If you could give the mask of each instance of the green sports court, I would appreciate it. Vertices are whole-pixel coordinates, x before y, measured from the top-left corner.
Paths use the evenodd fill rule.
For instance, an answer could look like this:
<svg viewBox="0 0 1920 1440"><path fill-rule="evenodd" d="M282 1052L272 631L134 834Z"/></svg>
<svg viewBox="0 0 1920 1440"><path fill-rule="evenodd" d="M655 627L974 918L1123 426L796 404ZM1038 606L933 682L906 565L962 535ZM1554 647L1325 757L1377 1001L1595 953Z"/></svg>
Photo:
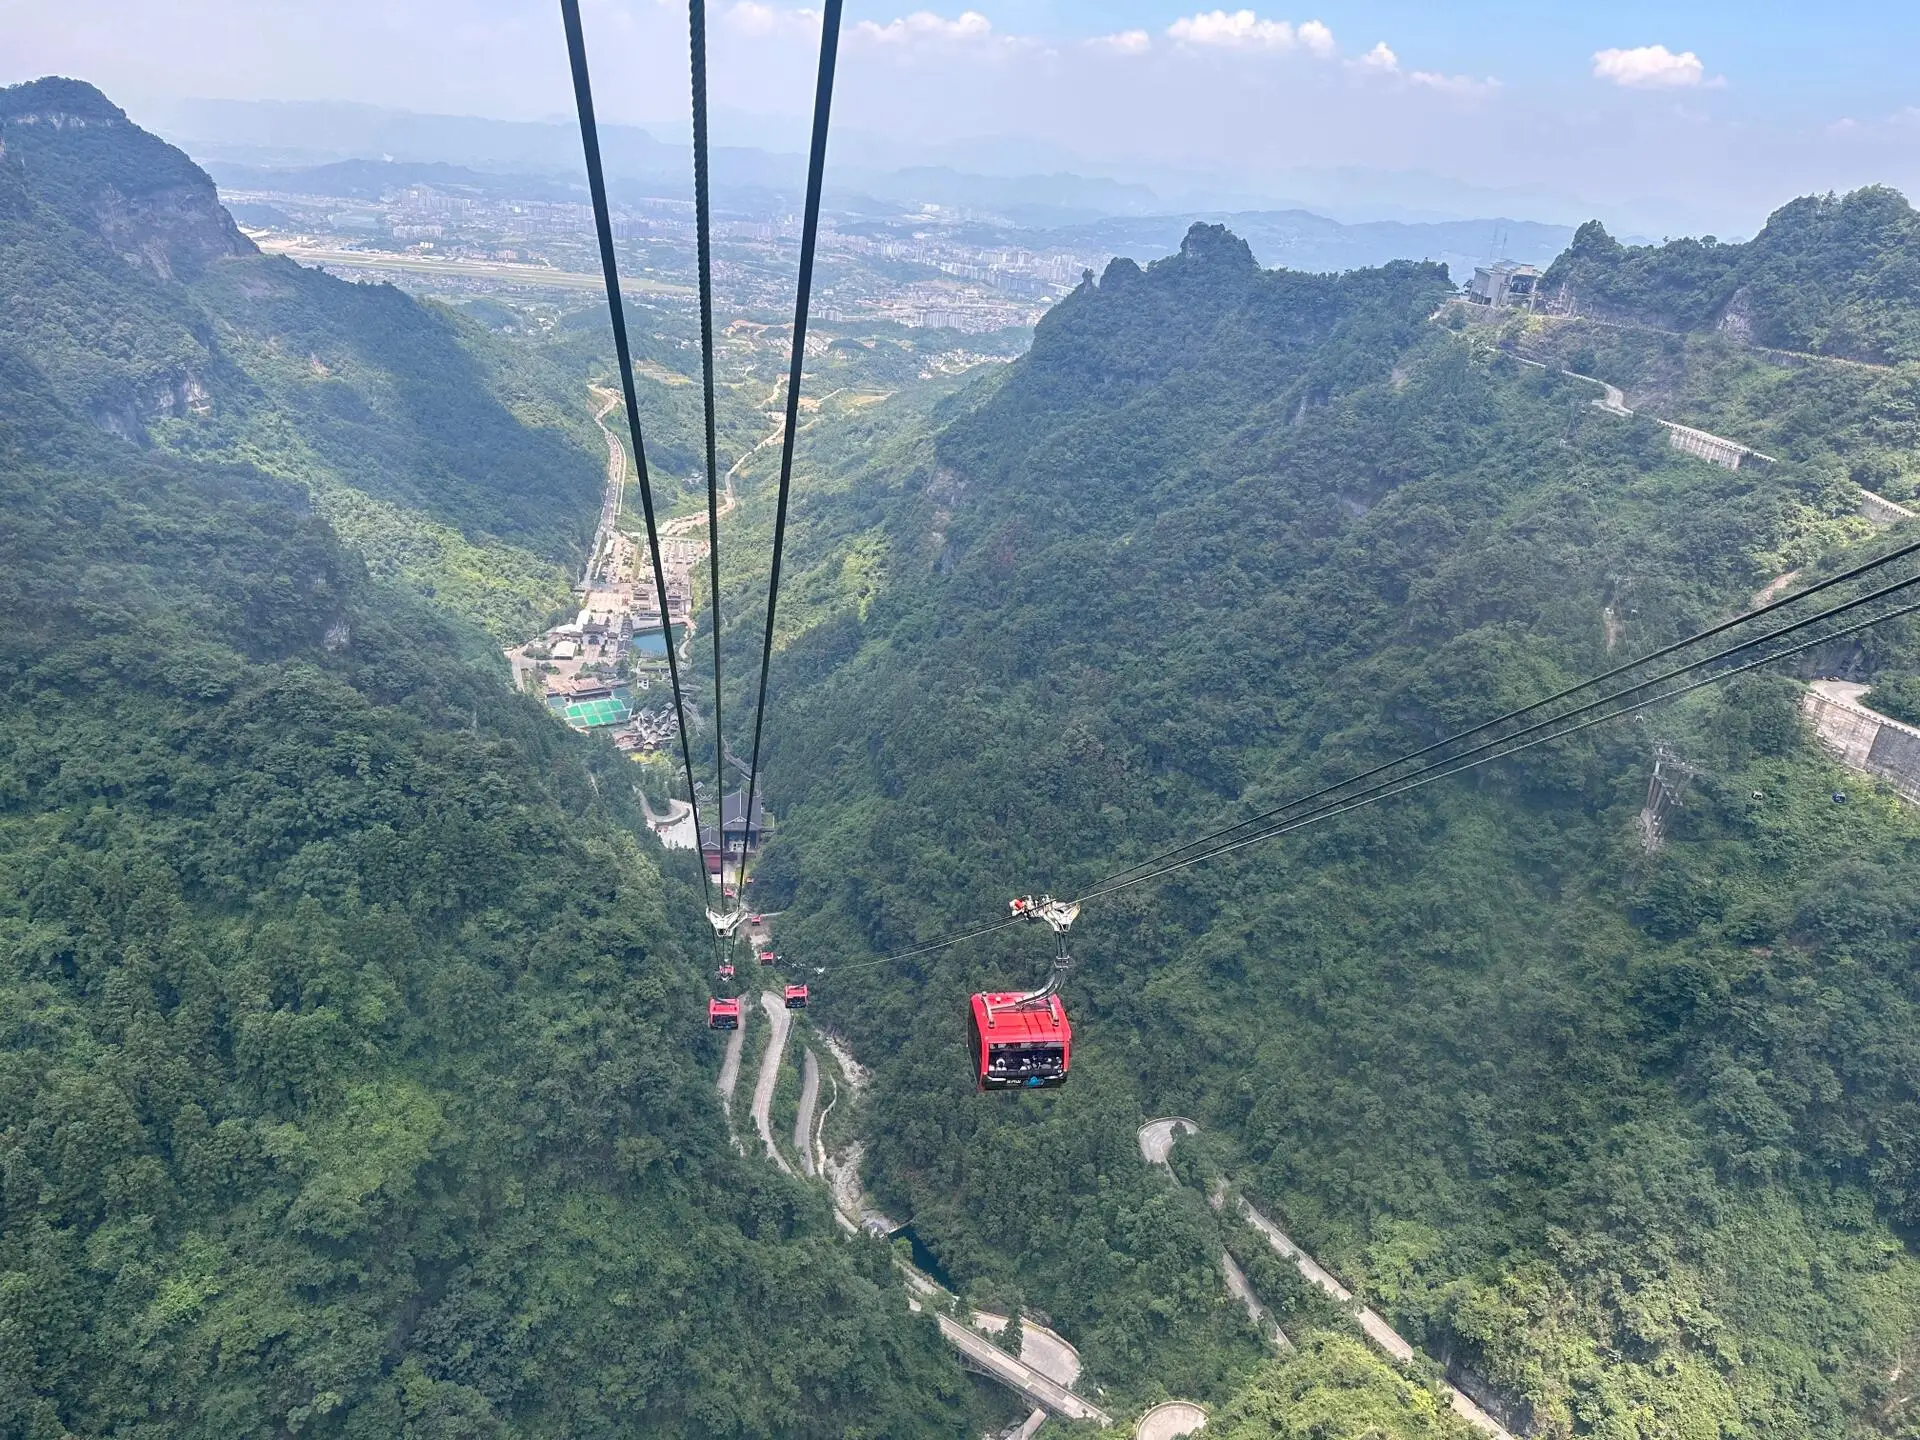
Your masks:
<svg viewBox="0 0 1920 1440"><path fill-rule="evenodd" d="M566 704L564 715L569 724L583 728L595 728L626 723L631 718L631 709L624 700L616 698L601 698Z"/></svg>

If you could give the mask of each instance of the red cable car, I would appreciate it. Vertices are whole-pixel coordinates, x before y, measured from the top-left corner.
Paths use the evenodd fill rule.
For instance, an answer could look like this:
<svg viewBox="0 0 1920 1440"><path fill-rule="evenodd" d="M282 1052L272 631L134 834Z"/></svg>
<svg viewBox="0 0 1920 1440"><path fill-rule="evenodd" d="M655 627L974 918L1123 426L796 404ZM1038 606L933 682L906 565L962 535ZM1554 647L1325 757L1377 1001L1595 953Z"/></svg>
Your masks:
<svg viewBox="0 0 1920 1440"><path fill-rule="evenodd" d="M1011 918L1045 922L1055 935L1055 954L1051 972L1043 988L1023 993L1009 992L975 993L970 1000L970 1057L979 1090L1053 1088L1065 1084L1070 1068L1072 1031L1058 992L1070 965L1066 936L1079 913L1080 905L1044 896L1015 898L1008 907Z"/></svg>
<svg viewBox="0 0 1920 1440"><path fill-rule="evenodd" d="M805 1009L808 1003L808 987L803 984L785 986L785 1007L790 1010Z"/></svg>
<svg viewBox="0 0 1920 1440"><path fill-rule="evenodd" d="M772 966L777 958L775 952L770 949L762 949L757 952L757 958L760 965L765 966Z"/></svg>
<svg viewBox="0 0 1920 1440"><path fill-rule="evenodd" d="M724 980L733 978L735 973L734 967L731 961L722 961L718 967L718 977Z"/></svg>
<svg viewBox="0 0 1920 1440"><path fill-rule="evenodd" d="M1057 994L1023 995L1016 993L976 993L971 998L970 1037L978 1090L1052 1088L1065 1084L1070 1068L1072 1030Z"/></svg>
<svg viewBox="0 0 1920 1440"><path fill-rule="evenodd" d="M738 1029L740 1016L740 1002L738 998L711 998L709 1008L709 1028L715 1030L725 1030L729 1031Z"/></svg>

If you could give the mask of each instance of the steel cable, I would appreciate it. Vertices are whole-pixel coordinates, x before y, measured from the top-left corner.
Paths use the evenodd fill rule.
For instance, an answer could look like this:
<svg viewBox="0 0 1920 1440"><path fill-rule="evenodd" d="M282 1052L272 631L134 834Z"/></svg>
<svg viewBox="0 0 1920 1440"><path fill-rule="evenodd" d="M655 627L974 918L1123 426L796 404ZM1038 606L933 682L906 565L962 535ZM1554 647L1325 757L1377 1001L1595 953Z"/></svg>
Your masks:
<svg viewBox="0 0 1920 1440"><path fill-rule="evenodd" d="M634 373L621 291L578 0L560 0L599 248L643 512L675 708L681 754L686 775L691 818L698 848L700 825L684 700L672 632L670 606L661 558L655 509L638 408ZM710 881L703 858L700 867L704 894L710 902Z"/></svg>
<svg viewBox="0 0 1920 1440"><path fill-rule="evenodd" d="M745 806L741 816L743 840L739 877L744 891L746 841L755 834L754 815L770 667L789 506L809 305L816 251L821 194L843 0L827 0L823 7L822 31L801 242L779 482L765 624ZM725 815L723 794L721 835L724 876Z"/></svg>
<svg viewBox="0 0 1920 1440"><path fill-rule="evenodd" d="M1623 704L1596 715L1591 712L1650 688L1920 584L1919 574L1674 668L1542 722L1391 779L1379 781L1367 791L1330 800L1252 834L1224 840L1202 851L1134 876L1139 865L1115 872L1074 902L1084 904L1191 867L1217 857L1353 811L1437 781L1596 726L1919 610L1920 602L1891 610L1661 693ZM1262 818L1270 818L1370 776L1377 775L1456 740L1477 734L1505 719L1530 712L1549 701L1541 701L1344 781L1217 833L1215 838L1227 836ZM818 970L825 974L899 962L986 935L1020 922L1010 917L960 931L879 958ZM1768 607L1712 629L1549 698L1562 698L1654 658L1767 613ZM1911 545L1824 583L1819 588L1858 576L1920 547ZM1200 842L1192 842L1167 854L1176 855ZM1591 716L1569 727L1566 722Z"/></svg>
<svg viewBox="0 0 1920 1440"><path fill-rule="evenodd" d="M721 601L718 522L719 518L711 248L709 144L704 0L689 0L690 62L692 101L692 130L703 389L711 602L716 780L724 818L725 752L722 704Z"/></svg>
<svg viewBox="0 0 1920 1440"><path fill-rule="evenodd" d="M1855 633L1881 623L1920 611L1919 601L1815 637L1783 650L1590 718L1578 724L1463 763L1443 762L1361 797L1353 797L1280 824L1258 834L1229 841L1203 853L1087 893L1076 902L1082 904L1176 872L1227 853L1283 835L1313 823L1337 817L1434 782L1636 712L1667 699L1674 698ZM1904 582L1902 588L1920 580Z"/></svg>
<svg viewBox="0 0 1920 1440"><path fill-rule="evenodd" d="M1920 541L1916 541L1782 598L1715 625L1548 696L1441 739L1412 752L1278 806L1204 834L1109 874L1097 883L1103 885L1139 869L1154 866L1190 850L1277 816L1282 811L1309 803L1517 719L1522 718L1631 671L1722 634L1919 551Z"/></svg>

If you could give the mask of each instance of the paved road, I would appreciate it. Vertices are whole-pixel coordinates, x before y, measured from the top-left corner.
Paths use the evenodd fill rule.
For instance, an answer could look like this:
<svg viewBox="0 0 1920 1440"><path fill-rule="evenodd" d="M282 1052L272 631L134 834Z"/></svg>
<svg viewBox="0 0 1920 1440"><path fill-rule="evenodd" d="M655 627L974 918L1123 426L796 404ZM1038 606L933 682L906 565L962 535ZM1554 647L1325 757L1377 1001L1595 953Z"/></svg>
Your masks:
<svg viewBox="0 0 1920 1440"><path fill-rule="evenodd" d="M1205 1410L1196 1404L1184 1401L1169 1401L1155 1407L1142 1416L1134 1432L1135 1440L1174 1440L1206 1429L1207 1417Z"/></svg>
<svg viewBox="0 0 1920 1440"><path fill-rule="evenodd" d="M1061 1385L1071 1388L1078 1380L1081 1370L1081 1361L1076 1348L1051 1329L1023 1318L1020 1352L1022 1362ZM995 1336L1003 1333L1008 1321L1007 1316L985 1311L975 1311L971 1317L973 1326Z"/></svg>
<svg viewBox="0 0 1920 1440"><path fill-rule="evenodd" d="M1354 1297L1340 1282L1288 1238L1275 1223L1242 1197L1238 1210L1266 1239L1275 1251L1294 1262L1301 1275L1343 1305L1354 1305ZM1369 1339L1397 1361L1406 1362L1414 1356L1414 1348L1372 1309L1357 1305L1354 1316ZM1151 1163L1164 1163L1176 1127L1189 1131L1198 1127L1183 1118L1169 1118L1148 1122L1138 1131L1142 1155ZM1462 1393L1443 1384L1454 1412L1495 1440L1514 1440L1507 1430ZM1230 1257L1223 1257L1228 1267L1232 1265Z"/></svg>
<svg viewBox="0 0 1920 1440"><path fill-rule="evenodd" d="M1270 1316L1258 1298L1240 1267L1230 1254L1223 1251L1220 1258L1227 1288L1244 1306L1256 1331L1269 1338L1277 1350L1285 1351L1293 1348L1290 1339Z"/></svg>
<svg viewBox="0 0 1920 1440"><path fill-rule="evenodd" d="M731 1103L737 1084L750 1007L742 1007L739 1027L730 1033L717 1085L723 1106L731 1125Z"/></svg>
<svg viewBox="0 0 1920 1440"><path fill-rule="evenodd" d="M1070 1419L1095 1421L1102 1426L1112 1425L1111 1416L1035 1369L1001 1350L993 1342L970 1327L944 1315L936 1315L942 1336L972 1364L1019 1392L1033 1403Z"/></svg>
<svg viewBox="0 0 1920 1440"><path fill-rule="evenodd" d="M816 1170L812 1140L812 1125L820 1086L820 1069L814 1051L809 1048L803 1051L803 1073L802 1088L793 1137L794 1147L800 1158L802 1172L809 1178L815 1178Z"/></svg>
<svg viewBox="0 0 1920 1440"><path fill-rule="evenodd" d="M752 1103L752 1118L769 1157L785 1173L790 1175L794 1172L785 1157L778 1149L771 1131L770 1108L779 1077L779 1070L792 1021L792 1012L785 1009L782 998L771 992L764 992L760 999L773 1027L771 1038L763 1056Z"/></svg>
<svg viewBox="0 0 1920 1440"><path fill-rule="evenodd" d="M1240 1207L1241 1214L1263 1234L1278 1253L1293 1260L1303 1276L1341 1303L1352 1304L1352 1296L1332 1275L1302 1251L1269 1219L1243 1198ZM1403 1363L1414 1355L1413 1347L1369 1307L1359 1306L1354 1313L1364 1332L1382 1350ZM1509 1432L1463 1393L1442 1381L1442 1387L1454 1412L1477 1429L1497 1440L1514 1440Z"/></svg>
<svg viewBox="0 0 1920 1440"><path fill-rule="evenodd" d="M1147 1122L1138 1130L1138 1142L1144 1160L1150 1164L1167 1165L1174 1142L1180 1134L1197 1133L1198 1124L1184 1117L1168 1117Z"/></svg>

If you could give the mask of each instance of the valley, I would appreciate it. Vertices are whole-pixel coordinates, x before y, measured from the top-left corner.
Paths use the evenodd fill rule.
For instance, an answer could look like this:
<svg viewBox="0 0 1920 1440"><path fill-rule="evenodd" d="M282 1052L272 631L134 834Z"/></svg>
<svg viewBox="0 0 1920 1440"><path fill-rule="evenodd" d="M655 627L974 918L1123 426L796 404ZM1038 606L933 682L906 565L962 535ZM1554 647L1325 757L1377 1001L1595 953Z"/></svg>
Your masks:
<svg viewBox="0 0 1920 1440"><path fill-rule="evenodd" d="M455 274L448 304L265 255L227 217L207 176L87 85L47 80L0 93L0 408L0 1025L0 1424L6 1436L806 1437L1120 1434L1387 1440L1906 1437L1920 1343L1920 886L1911 738L1920 717L1920 618L1898 614L1716 684L1131 885L1120 881L1509 711L1911 545L1920 485L1920 301L1888 280L1920 252L1920 220L1889 190L1790 201L1752 241L1623 246L1590 225L1547 272L1577 314L1468 309L1442 266L1408 259L1332 274L1262 268L1243 236L1200 222L1165 259L1116 259L1030 306L1011 270L961 278L1029 307L1017 324L921 325L838 302L809 342L766 730L753 863L719 873L755 906L734 980L719 981L661 662L670 643L687 665L696 792L745 771L777 495L787 327L761 315L789 235L732 235L757 266L718 329L720 536L708 536L698 362L680 274L663 260L629 301L668 604L657 600L601 310L506 269ZM1059 1090L981 1094L962 1047L967 995L1037 984L1050 949L1008 896L1091 896L1072 936L1072 1079ZM707 542L718 539L726 736L712 725ZM739 1028L705 1029L703 1001L733 993Z"/></svg>

